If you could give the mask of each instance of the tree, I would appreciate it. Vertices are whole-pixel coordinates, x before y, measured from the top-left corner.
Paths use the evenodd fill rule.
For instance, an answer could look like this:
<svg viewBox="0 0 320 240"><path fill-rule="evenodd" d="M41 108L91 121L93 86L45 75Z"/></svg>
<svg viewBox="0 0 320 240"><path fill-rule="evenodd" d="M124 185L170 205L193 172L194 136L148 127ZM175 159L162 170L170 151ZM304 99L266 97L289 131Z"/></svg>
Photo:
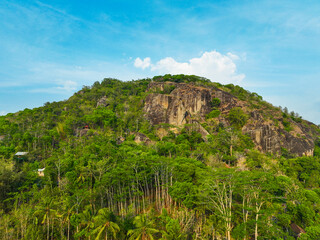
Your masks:
<svg viewBox="0 0 320 240"><path fill-rule="evenodd" d="M94 211L91 206L87 205L82 213L79 214L81 220L81 224L84 228L76 235L81 236L85 235L90 240L92 235L91 230L93 229L94 225Z"/></svg>
<svg viewBox="0 0 320 240"><path fill-rule="evenodd" d="M231 124L238 128L242 128L246 123L248 119L248 116L243 111L240 107L236 107L231 109L228 115L228 118Z"/></svg>
<svg viewBox="0 0 320 240"><path fill-rule="evenodd" d="M225 231L226 236L227 240L231 240L231 231L233 227L232 218L232 212L233 194L234 188L233 175L226 176L226 179L221 180L215 179L209 180L206 185L207 193L205 197L206 202L212 211L217 211L220 215L224 223Z"/></svg>
<svg viewBox="0 0 320 240"><path fill-rule="evenodd" d="M155 239L153 237L154 234L159 232L159 230L153 228L153 222L148 219L146 215L140 215L136 217L135 216L134 223L137 229L132 229L128 231L129 240L151 240Z"/></svg>
<svg viewBox="0 0 320 240"><path fill-rule="evenodd" d="M96 228L94 229L93 234L96 233L98 233L96 239L97 240L99 240L103 233L104 231L105 233L105 240L109 239L108 238L108 232L112 232L111 233L114 238L116 238L116 235L120 230L119 226L115 223L115 216L107 208L103 208L98 211L98 215L94 217L94 224Z"/></svg>
<svg viewBox="0 0 320 240"><path fill-rule="evenodd" d="M186 235L183 233L180 225L178 220L176 219L170 219L166 225L166 229L165 231L161 231L162 235L162 239L165 240L182 240L186 239Z"/></svg>

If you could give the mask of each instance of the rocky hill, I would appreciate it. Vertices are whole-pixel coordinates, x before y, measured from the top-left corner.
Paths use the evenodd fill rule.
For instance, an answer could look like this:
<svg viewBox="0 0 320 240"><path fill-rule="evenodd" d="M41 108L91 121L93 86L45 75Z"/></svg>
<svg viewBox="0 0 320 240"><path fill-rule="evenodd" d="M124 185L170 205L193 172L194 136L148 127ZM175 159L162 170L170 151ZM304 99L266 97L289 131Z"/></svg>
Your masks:
<svg viewBox="0 0 320 240"><path fill-rule="evenodd" d="M247 117L246 123L240 128L244 134L249 134L255 144L256 148L265 153L279 154L286 150L295 155L300 156L313 156L314 146L314 142L319 134L315 125L299 118L291 118L280 110L264 102L256 95L252 98L246 101L240 99L226 90L211 86L203 86L192 83L177 83L169 81L163 82L158 81L149 83L147 91L150 93L145 100L144 110L149 121L154 125L162 123L166 123L178 127L188 123L197 124L198 130L204 138L210 134L202 125L207 125L211 121L207 117L214 108L220 112L219 116L215 117L213 125L218 125L231 126L229 118L230 110L237 108L241 108ZM214 99L219 99L219 105L215 107L211 106Z"/></svg>
<svg viewBox="0 0 320 240"><path fill-rule="evenodd" d="M320 130L317 126L303 119L296 113L269 104L257 94L231 84L222 85L197 76L175 75L167 75L127 82L108 78L89 86L85 86L66 101L46 103L41 107L0 116L0 239L125 239L171 239L189 240L194 239L240 239L320 239Z"/></svg>

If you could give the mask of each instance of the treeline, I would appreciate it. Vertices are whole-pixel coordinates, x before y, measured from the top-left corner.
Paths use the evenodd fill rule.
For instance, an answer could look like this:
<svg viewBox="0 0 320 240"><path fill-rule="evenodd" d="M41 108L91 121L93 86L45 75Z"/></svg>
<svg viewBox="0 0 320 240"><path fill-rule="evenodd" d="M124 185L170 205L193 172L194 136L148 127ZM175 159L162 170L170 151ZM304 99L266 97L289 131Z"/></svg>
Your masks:
<svg viewBox="0 0 320 240"><path fill-rule="evenodd" d="M266 155L256 151L250 137L241 133L240 129L247 120L241 109L234 109L228 116L231 126L215 123L215 117L219 115L218 102L212 103L213 111L203 125L211 134L205 139L196 131L197 127L187 123L178 133L169 125L152 126L143 115L143 102L150 79L143 79L138 81L124 82L114 79L106 79L76 93L68 101L47 103L42 107L0 117L0 239L188 239L295 239L300 235L300 239L320 239L320 193L319 189L320 179L319 142L316 142L315 157L295 157ZM207 80L194 76L167 76L155 77L154 81L181 81L185 78L195 84L211 85ZM239 92L250 99L250 93L233 86L224 86L234 92ZM261 101L260 97L251 94L257 103ZM137 136L142 136L146 138L138 143ZM29 152L25 155L14 155L18 152Z"/></svg>

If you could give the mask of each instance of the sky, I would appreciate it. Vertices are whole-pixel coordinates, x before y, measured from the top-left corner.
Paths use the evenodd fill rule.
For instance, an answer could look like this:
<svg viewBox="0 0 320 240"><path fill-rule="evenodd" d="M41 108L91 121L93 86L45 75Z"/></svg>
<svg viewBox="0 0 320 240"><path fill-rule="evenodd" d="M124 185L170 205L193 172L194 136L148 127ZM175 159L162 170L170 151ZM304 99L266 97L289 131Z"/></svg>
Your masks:
<svg viewBox="0 0 320 240"><path fill-rule="evenodd" d="M231 83L239 85L252 92L256 92L273 105L285 107L299 114L305 119L320 125L320 1L316 0L267 0L243 1L161 0L130 1L120 0L96 0L92 1L80 0L43 0L39 1L27 0L0 0L0 115L25 109L43 106L47 102L65 100L84 86L88 86L107 77L117 78L125 81L165 74L195 74L223 84Z"/></svg>

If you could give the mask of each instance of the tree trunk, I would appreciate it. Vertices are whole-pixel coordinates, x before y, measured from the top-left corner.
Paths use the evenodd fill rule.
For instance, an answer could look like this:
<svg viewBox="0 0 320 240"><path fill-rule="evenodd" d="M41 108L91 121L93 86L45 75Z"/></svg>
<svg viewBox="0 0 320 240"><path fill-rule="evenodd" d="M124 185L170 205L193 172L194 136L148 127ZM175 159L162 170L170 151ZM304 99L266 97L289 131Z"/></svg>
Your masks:
<svg viewBox="0 0 320 240"><path fill-rule="evenodd" d="M259 239L258 238L258 222L259 214L256 214L255 230L255 240Z"/></svg>
<svg viewBox="0 0 320 240"><path fill-rule="evenodd" d="M61 239L65 238L62 236L64 236L63 229L63 220L64 219L60 218L60 231Z"/></svg>
<svg viewBox="0 0 320 240"><path fill-rule="evenodd" d="M50 234L49 235L50 229L50 225L49 218L47 215L47 240L49 240Z"/></svg>
<svg viewBox="0 0 320 240"><path fill-rule="evenodd" d="M70 220L68 220L68 227L67 236L67 240L71 239L70 238Z"/></svg>

